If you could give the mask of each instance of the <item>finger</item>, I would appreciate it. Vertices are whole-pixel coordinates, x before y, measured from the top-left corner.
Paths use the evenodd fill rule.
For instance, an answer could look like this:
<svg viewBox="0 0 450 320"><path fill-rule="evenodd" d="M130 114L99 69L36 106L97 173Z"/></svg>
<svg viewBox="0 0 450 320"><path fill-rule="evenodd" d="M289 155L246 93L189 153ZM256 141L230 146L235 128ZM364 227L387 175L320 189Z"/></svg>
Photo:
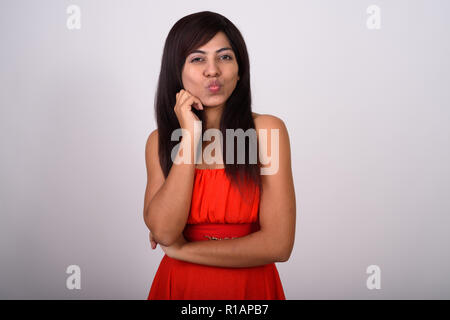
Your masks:
<svg viewBox="0 0 450 320"><path fill-rule="evenodd" d="M178 104L181 106L185 106L187 110L191 110L191 106L198 110L202 110L204 109L202 104L200 100L189 92L185 90L181 90L180 93L179 100Z"/></svg>
<svg viewBox="0 0 450 320"><path fill-rule="evenodd" d="M178 91L177 95L181 98L186 92L184 89L180 89L182 90Z"/></svg>
<svg viewBox="0 0 450 320"><path fill-rule="evenodd" d="M196 103L196 105L194 107L199 110L203 110L204 108L201 102L197 97L195 101Z"/></svg>
<svg viewBox="0 0 450 320"><path fill-rule="evenodd" d="M190 97L189 97L183 100L183 101L180 107L183 110L191 110L192 104L194 100L192 96Z"/></svg>
<svg viewBox="0 0 450 320"><path fill-rule="evenodd" d="M181 92L178 92L176 96L176 99L174 109L175 109L179 106L181 105Z"/></svg>
<svg viewBox="0 0 450 320"><path fill-rule="evenodd" d="M196 97L194 96L192 96L183 104L187 106L190 111L190 108L188 107L193 107L198 110L203 110L203 105L202 105L200 100Z"/></svg>
<svg viewBox="0 0 450 320"><path fill-rule="evenodd" d="M180 102L179 100L179 105L182 105L191 97L193 96L188 92L184 90L183 89L179 98Z"/></svg>
<svg viewBox="0 0 450 320"><path fill-rule="evenodd" d="M180 90L180 91L176 93L176 99L175 108L177 105L181 105L183 100L184 100L183 96L184 90Z"/></svg>
<svg viewBox="0 0 450 320"><path fill-rule="evenodd" d="M199 98L188 91L187 90L185 91L186 95L190 98L193 98L193 102L194 100L197 104L197 106L200 107L196 109L202 110L203 108L203 106ZM193 103L190 104L193 105ZM195 104L194 107L196 107Z"/></svg>

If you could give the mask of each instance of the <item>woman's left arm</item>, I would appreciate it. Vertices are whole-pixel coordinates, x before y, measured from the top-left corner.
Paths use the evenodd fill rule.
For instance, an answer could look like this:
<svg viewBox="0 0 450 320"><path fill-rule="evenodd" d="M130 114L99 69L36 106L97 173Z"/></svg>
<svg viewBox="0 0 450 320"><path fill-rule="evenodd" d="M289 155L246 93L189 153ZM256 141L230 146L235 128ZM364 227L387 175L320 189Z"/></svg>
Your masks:
<svg viewBox="0 0 450 320"><path fill-rule="evenodd" d="M259 140L261 129L266 129L267 139L259 142L260 155L266 155L262 160L262 170L268 170L261 175L263 187L261 194L259 216L260 230L240 238L230 239L186 242L182 234L177 242L168 247L161 246L168 256L180 260L204 265L224 267L249 267L258 266L275 262L283 262L289 259L294 243L296 219L296 203L291 164L290 142L287 129L282 120L274 116L268 115L261 115L254 120Z"/></svg>

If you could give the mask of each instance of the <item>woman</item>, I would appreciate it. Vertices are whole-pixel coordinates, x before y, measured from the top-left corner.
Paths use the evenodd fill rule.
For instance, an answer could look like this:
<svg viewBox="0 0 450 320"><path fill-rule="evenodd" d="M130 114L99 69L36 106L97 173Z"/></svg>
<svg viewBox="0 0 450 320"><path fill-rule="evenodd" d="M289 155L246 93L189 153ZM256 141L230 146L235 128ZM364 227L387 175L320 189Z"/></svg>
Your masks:
<svg viewBox="0 0 450 320"><path fill-rule="evenodd" d="M155 105L158 129L150 134L146 147L146 160L148 179L144 202L144 220L150 231L150 239L153 250L158 242L165 253L152 283L148 299L247 299L286 299L275 263L288 260L294 244L296 207L291 165L288 132L282 120L274 116L252 113L248 53L241 33L228 19L219 14L207 11L189 15L178 21L169 32L165 43ZM260 159L256 162L247 161L243 164L236 160L239 152L231 153L234 162L229 163L227 155L229 143L224 138L219 155L221 162L209 164L195 162L208 145L201 139L194 139L194 121L202 121L201 138L206 129L217 129L226 137L226 129L256 130L258 138L262 128L267 131L267 145L258 142L259 155L279 153L279 158L268 163ZM171 141L172 133L177 129L184 129L181 141ZM277 171L263 176L262 171L276 162ZM250 149L250 139L245 139L245 155ZM190 160L179 163L181 153ZM277 141L272 134L274 128L278 132ZM175 158L173 151L179 148Z"/></svg>

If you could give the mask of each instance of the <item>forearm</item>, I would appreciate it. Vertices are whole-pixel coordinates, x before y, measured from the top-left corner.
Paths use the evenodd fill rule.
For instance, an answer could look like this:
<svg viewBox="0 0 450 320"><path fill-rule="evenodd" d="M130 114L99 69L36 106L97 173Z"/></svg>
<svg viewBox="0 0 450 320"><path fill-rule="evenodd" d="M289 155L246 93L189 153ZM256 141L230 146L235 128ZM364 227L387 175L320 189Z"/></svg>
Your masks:
<svg viewBox="0 0 450 320"><path fill-rule="evenodd" d="M270 244L268 237L264 232L260 230L243 237L232 239L212 240L188 242L182 246L175 258L179 260L205 265L223 267L250 267L259 266L280 261L277 246L276 244Z"/></svg>
<svg viewBox="0 0 450 320"><path fill-rule="evenodd" d="M146 208L145 215L146 224L152 232L157 242L168 245L180 235L186 224L189 214L192 195L195 170L195 165L192 160L190 163L173 164L165 181ZM183 152L187 151L185 146Z"/></svg>

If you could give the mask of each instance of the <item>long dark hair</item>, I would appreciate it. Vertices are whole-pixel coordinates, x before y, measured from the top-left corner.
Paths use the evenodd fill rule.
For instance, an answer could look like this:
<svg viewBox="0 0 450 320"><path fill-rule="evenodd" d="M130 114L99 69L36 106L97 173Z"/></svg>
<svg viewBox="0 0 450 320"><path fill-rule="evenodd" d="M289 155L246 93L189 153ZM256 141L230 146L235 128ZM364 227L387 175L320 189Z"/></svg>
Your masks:
<svg viewBox="0 0 450 320"><path fill-rule="evenodd" d="M227 101L221 116L219 129L223 136L222 153L224 161L226 175L240 188L241 184L251 182L262 190L260 173L259 146L256 147L257 164L250 164L249 157L249 149L250 139L245 138L245 164L237 164L237 144L234 142L234 160L232 164L226 164L226 129L241 129L245 132L248 128L255 129L251 106L250 69L248 53L245 42L240 32L234 24L225 17L217 13L209 11L204 11L188 15L177 21L170 31L166 39L163 52L161 68L155 100L155 109L159 138L159 158L161 167L166 178L172 165L171 152L180 141L171 141L171 135L174 130L181 127L174 111L176 100L176 93L183 88L181 75L186 58L191 51L205 44L221 31L226 35L235 54L239 68L239 80L233 92ZM202 122L202 137L206 127L203 115L203 111L192 108L192 110Z"/></svg>

